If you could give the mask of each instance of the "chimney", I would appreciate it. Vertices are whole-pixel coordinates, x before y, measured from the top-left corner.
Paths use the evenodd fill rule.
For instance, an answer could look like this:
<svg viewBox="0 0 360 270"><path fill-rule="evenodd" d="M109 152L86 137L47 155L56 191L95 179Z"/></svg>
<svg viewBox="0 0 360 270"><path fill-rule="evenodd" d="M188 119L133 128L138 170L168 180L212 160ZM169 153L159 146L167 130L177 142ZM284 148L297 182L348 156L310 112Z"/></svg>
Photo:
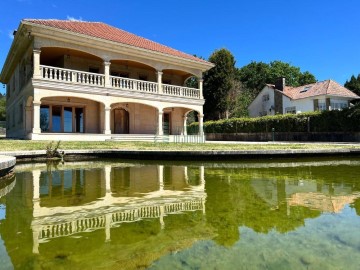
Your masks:
<svg viewBox="0 0 360 270"><path fill-rule="evenodd" d="M281 77L277 79L275 83L275 88L281 91L283 91L285 87L285 77Z"/></svg>

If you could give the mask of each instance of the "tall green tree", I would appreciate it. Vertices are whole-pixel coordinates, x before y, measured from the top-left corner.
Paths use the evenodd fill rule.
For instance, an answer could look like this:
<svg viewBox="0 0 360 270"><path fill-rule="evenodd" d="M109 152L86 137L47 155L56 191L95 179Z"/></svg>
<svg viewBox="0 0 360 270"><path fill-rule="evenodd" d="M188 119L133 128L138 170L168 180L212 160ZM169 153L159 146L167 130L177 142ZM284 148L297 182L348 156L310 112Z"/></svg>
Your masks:
<svg viewBox="0 0 360 270"><path fill-rule="evenodd" d="M235 71L235 61L234 57L229 50L225 49L221 49L213 52L213 54L209 57L209 61L215 64L215 66L204 74L204 97L206 101L204 107L204 112L206 120L214 120L219 119L225 117L228 110L228 94L232 87Z"/></svg>
<svg viewBox="0 0 360 270"><path fill-rule="evenodd" d="M1 94L0 92L0 121L5 121L6 119L6 97L2 95Z"/></svg>
<svg viewBox="0 0 360 270"><path fill-rule="evenodd" d="M344 85L346 88L354 92L355 94L360 95L360 75L359 73L357 77L356 78L353 74L348 82L348 80L347 80Z"/></svg>
<svg viewBox="0 0 360 270"><path fill-rule="evenodd" d="M261 62L253 62L241 68L239 68L236 74L237 79L242 82L245 87L253 90L257 95L262 89L266 83L273 84L280 77L285 77L286 81L286 85L291 86L298 86L317 82L315 76L308 71L302 72L299 67L293 66L291 64L280 61L273 61L268 64Z"/></svg>

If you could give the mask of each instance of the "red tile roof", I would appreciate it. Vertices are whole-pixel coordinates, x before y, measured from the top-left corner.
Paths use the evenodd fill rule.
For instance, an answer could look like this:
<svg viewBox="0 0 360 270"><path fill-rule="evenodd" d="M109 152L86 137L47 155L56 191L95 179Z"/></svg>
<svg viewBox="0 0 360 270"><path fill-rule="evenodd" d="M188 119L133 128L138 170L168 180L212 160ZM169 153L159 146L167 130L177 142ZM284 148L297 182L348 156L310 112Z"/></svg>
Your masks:
<svg viewBox="0 0 360 270"><path fill-rule="evenodd" d="M43 19L24 19L23 22L27 22L68 31L75 33L81 34L106 40L124 44L136 47L158 52L191 60L204 63L209 63L209 62L166 46L136 35L120 29L114 27L101 22L95 22L75 21L65 20Z"/></svg>
<svg viewBox="0 0 360 270"><path fill-rule="evenodd" d="M322 95L326 95L344 97L354 99L360 99L360 97L354 93L343 86L332 80L328 80L310 84L297 87L292 87L286 86L283 92L283 94L293 99L300 99L305 98Z"/></svg>

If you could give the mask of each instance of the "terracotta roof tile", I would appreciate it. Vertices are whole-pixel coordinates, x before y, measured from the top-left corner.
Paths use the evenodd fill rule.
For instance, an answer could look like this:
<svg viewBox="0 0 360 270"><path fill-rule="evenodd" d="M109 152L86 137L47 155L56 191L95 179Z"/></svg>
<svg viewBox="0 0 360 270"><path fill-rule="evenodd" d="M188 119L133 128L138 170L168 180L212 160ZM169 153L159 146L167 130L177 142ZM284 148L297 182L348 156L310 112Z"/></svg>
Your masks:
<svg viewBox="0 0 360 270"><path fill-rule="evenodd" d="M23 21L31 23L59 29L102 39L132 46L145 49L162 53L187 59L199 62L205 63L209 63L209 62L193 56L158 43L142 37L136 35L115 27L106 24L101 22L95 22L75 21L65 20L43 19L24 19Z"/></svg>
<svg viewBox="0 0 360 270"><path fill-rule="evenodd" d="M316 96L323 95L327 95L343 97L355 99L360 99L360 97L354 93L343 86L334 81L330 80L325 80L327 81L323 81L298 87L290 87L286 86L283 92L284 94L292 99L299 99Z"/></svg>

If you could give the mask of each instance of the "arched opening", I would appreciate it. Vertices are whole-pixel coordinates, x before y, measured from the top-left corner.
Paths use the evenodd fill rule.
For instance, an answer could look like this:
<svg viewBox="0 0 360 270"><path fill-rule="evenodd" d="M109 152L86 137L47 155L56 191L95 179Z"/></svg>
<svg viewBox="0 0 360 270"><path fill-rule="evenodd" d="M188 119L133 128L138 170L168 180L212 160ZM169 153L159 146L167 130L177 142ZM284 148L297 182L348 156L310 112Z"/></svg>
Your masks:
<svg viewBox="0 0 360 270"><path fill-rule="evenodd" d="M197 87L188 86L186 83L189 79L190 78L194 77L194 75L188 72L180 70L170 69L164 69L163 72L162 79L162 83L164 84L182 86L196 88L198 87L196 86Z"/></svg>
<svg viewBox="0 0 360 270"><path fill-rule="evenodd" d="M45 97L41 99L40 112L40 128L42 133L100 133L103 128L101 117L102 104L98 102L89 99L74 97Z"/></svg>
<svg viewBox="0 0 360 270"><path fill-rule="evenodd" d="M157 129L157 110L155 107L139 103L129 102L122 102L120 103L116 103L111 105L110 121L110 125L111 133L114 134L155 134Z"/></svg>
<svg viewBox="0 0 360 270"><path fill-rule="evenodd" d="M134 61L126 60L111 60L110 73L111 76L134 79L139 80L152 82L156 82L156 69L146 64Z"/></svg>
<svg viewBox="0 0 360 270"><path fill-rule="evenodd" d="M103 61L100 57L81 51L72 49L57 47L42 47L40 57L40 64L43 65L54 67L69 69L82 71L94 73L103 73Z"/></svg>

